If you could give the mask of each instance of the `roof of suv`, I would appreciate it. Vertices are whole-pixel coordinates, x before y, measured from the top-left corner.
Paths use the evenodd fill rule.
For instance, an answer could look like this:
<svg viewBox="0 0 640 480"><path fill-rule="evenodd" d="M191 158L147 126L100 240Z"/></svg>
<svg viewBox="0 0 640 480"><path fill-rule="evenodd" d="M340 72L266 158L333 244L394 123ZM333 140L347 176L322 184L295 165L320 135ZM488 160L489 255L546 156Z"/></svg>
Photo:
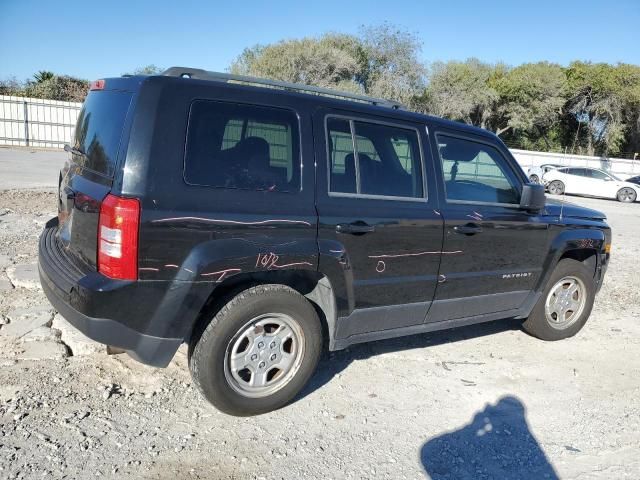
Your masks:
<svg viewBox="0 0 640 480"><path fill-rule="evenodd" d="M215 82L217 86L224 86L231 89L244 89L274 95L282 95L299 98L305 101L309 101L310 97L320 106L334 108L351 109L357 107L378 115L400 117L409 121L422 122L426 120L433 124L491 138L498 138L493 132L474 126L425 114L403 109L400 103L372 97L299 84L295 84L251 77L247 77L180 67L173 67L160 74L145 76L132 76L106 79L108 87L123 88L125 84L132 82L143 83L152 79L156 81L164 79L171 82L190 82L202 84L210 84Z"/></svg>

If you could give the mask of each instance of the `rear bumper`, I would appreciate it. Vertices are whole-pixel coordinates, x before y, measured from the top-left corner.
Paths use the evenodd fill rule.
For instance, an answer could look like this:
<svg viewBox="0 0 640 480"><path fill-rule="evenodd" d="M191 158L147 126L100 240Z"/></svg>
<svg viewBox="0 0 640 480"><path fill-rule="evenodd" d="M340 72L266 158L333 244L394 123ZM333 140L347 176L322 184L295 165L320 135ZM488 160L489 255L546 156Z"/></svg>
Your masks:
<svg viewBox="0 0 640 480"><path fill-rule="evenodd" d="M152 299L142 282L124 282L110 280L95 272L82 272L70 261L56 244L54 236L55 228L48 228L42 234L39 244L39 272L41 285L48 299L58 312L76 328L88 337L98 342L123 349L135 359L145 364L158 367L166 367L185 338L185 335L175 336L156 335L155 332L165 332L171 329L171 324L165 316L155 314L159 305L158 298ZM139 302L146 304L148 312L142 319L139 314L143 309ZM146 326L143 331L132 327L131 323ZM95 315L96 310L107 315ZM160 293L156 285L156 294ZM176 309L167 309L175 313Z"/></svg>

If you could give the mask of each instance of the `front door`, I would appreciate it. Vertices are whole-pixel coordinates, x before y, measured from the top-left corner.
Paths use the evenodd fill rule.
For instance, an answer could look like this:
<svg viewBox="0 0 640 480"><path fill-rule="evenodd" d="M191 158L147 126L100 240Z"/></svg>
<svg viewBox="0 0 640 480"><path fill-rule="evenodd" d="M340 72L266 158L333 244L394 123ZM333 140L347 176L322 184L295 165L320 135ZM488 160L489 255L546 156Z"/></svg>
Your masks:
<svg viewBox="0 0 640 480"><path fill-rule="evenodd" d="M422 324L435 291L442 243L443 221L436 209L436 194L432 161L425 156L427 142L425 126L398 120L384 120L361 113L321 110L315 114L314 129L317 164L317 207L319 218L320 269L329 269L332 262L341 265L345 294L337 294L338 323L336 338L343 339L355 335Z"/></svg>
<svg viewBox="0 0 640 480"><path fill-rule="evenodd" d="M445 223L445 230L439 282L434 302L427 318L428 322L446 321L499 313L508 316L521 306L539 279L548 247L548 225L536 214L519 209L521 185L525 178L506 150L497 142L470 134L463 135L441 129L435 133L433 148L439 156L438 162L444 182L441 205L441 210Z"/></svg>

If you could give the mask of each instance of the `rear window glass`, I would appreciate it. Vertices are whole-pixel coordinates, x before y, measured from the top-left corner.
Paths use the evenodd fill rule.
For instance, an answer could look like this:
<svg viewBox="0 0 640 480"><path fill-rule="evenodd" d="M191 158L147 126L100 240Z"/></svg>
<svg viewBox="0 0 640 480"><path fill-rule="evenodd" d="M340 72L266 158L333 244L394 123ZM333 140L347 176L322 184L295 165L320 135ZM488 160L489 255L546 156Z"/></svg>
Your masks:
<svg viewBox="0 0 640 480"><path fill-rule="evenodd" d="M190 184L228 188L273 191L294 191L300 189L300 172L298 122L294 112L282 109L200 100L193 103L190 112L184 170L185 181Z"/></svg>
<svg viewBox="0 0 640 480"><path fill-rule="evenodd" d="M89 92L78 118L76 126L74 148L84 153L86 157L76 158L77 162L90 169L112 177L116 169L117 155L123 128L128 109L131 101L131 93L127 92L103 91Z"/></svg>

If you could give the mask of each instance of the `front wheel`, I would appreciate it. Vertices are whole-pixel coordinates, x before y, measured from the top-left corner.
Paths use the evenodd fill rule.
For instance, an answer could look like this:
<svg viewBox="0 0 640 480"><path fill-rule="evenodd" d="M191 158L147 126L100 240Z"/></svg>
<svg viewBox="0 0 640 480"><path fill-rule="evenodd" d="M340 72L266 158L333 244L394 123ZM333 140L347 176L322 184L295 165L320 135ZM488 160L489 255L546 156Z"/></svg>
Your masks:
<svg viewBox="0 0 640 480"><path fill-rule="evenodd" d="M231 415L246 416L261 414L280 408L290 402L305 385L314 372L320 357L322 345L322 329L317 313L308 300L291 288L283 285L269 284L249 288L236 295L221 310L216 313L200 334L195 336L189 347L189 366L195 383L207 400L220 410Z"/></svg>
<svg viewBox="0 0 640 480"><path fill-rule="evenodd" d="M636 201L637 195L635 190L628 187L624 187L617 192L617 200L621 202L628 203L632 203Z"/></svg>
<svg viewBox="0 0 640 480"><path fill-rule="evenodd" d="M553 194L554 195L562 195L565 191L565 187L564 183L558 180L553 180L555 181L550 182L548 186L549 193Z"/></svg>
<svg viewBox="0 0 640 480"><path fill-rule="evenodd" d="M523 324L523 328L532 335L541 339L551 341L564 339L575 335L585 324L592 310L596 290L592 272L583 263L572 259L563 259L558 263L551 276L547 286L528 318Z"/></svg>
<svg viewBox="0 0 640 480"><path fill-rule="evenodd" d="M540 179L538 175L536 174L531 174L529 177L530 182L533 183L539 184L540 183Z"/></svg>

